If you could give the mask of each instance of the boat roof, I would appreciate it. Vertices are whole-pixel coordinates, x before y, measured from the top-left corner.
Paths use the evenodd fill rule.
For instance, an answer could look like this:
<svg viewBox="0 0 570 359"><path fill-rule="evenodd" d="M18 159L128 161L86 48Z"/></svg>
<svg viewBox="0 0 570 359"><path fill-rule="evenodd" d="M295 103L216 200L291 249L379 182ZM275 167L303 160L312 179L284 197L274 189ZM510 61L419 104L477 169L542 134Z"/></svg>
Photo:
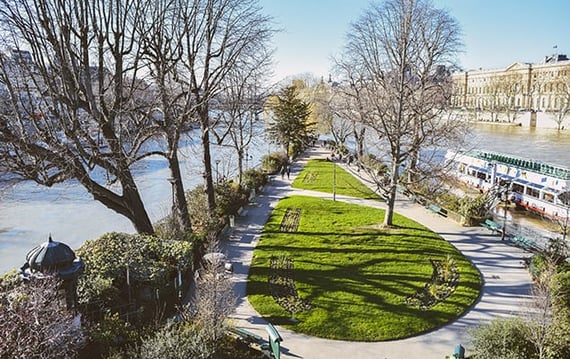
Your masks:
<svg viewBox="0 0 570 359"><path fill-rule="evenodd" d="M466 153L465 154L472 157L481 159L490 162L494 162L515 167L547 176L564 180L570 180L570 169L561 166L549 164L540 161L522 158L495 152L481 151L474 150Z"/></svg>

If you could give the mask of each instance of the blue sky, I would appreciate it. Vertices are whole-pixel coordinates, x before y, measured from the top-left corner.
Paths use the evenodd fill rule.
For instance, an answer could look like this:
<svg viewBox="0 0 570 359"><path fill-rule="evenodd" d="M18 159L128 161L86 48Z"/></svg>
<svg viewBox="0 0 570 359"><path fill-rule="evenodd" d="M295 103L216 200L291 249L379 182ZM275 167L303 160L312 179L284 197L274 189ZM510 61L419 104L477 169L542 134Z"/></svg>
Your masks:
<svg viewBox="0 0 570 359"><path fill-rule="evenodd" d="M459 57L460 65L465 69L485 69L506 67L515 62L542 62L545 56L556 52L570 55L570 1L566 0L432 0L436 7L447 9L452 16L456 18L462 30L464 49ZM274 45L277 49L275 57L275 79L279 80L287 76L309 73L327 78L330 67L330 57L339 53L351 22L356 21L370 4L370 0L259 0L264 12L274 18L277 27L284 30L275 36Z"/></svg>

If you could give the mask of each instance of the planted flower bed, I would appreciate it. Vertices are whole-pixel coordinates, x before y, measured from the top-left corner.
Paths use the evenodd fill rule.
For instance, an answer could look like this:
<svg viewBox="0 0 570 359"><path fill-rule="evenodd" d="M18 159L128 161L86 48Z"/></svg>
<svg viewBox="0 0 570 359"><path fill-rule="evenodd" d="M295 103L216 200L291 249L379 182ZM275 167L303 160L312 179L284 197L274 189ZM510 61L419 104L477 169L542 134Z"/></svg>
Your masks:
<svg viewBox="0 0 570 359"><path fill-rule="evenodd" d="M431 279L424 287L420 289L412 296L406 298L405 303L411 306L417 307L422 310L427 310L450 296L455 290L459 281L459 271L454 259L450 256L447 256L445 260L430 260L433 268L433 273Z"/></svg>

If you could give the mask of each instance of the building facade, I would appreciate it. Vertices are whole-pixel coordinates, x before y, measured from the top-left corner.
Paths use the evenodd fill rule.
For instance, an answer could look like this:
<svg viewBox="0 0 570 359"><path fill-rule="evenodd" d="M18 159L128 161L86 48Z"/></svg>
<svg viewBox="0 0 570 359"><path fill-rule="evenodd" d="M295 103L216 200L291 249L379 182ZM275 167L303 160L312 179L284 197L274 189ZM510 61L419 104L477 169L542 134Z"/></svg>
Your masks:
<svg viewBox="0 0 570 359"><path fill-rule="evenodd" d="M566 55L554 55L546 57L543 63L515 63L505 69L481 70L457 72L452 75L453 85L452 107L492 113L504 113L525 111L536 112L561 112L565 116L570 106L570 61Z"/></svg>

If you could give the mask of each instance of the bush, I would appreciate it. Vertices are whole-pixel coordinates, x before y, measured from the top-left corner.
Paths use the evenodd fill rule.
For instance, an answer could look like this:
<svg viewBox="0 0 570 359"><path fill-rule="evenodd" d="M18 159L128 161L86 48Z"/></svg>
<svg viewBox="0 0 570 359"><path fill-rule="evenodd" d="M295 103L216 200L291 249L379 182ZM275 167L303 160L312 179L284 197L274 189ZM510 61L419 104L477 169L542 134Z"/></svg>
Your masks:
<svg viewBox="0 0 570 359"><path fill-rule="evenodd" d="M384 175L388 173L389 171L388 166L384 163L377 159L375 155L371 154L368 154L361 157L360 161L365 168L367 168L375 173L379 175Z"/></svg>
<svg viewBox="0 0 570 359"><path fill-rule="evenodd" d="M522 358L529 359L533 359L537 357L533 344L527 338L527 326L520 318L502 318L494 320L471 331L472 343L474 347L475 355L476 359L518 359Z"/></svg>
<svg viewBox="0 0 570 359"><path fill-rule="evenodd" d="M14 271L0 277L0 331L2 335L0 342L0 358L71 358L75 356L83 341L81 329L76 325L73 312L66 309L64 296L62 292L62 282L55 276L51 275L33 276L27 281L22 281L15 278L15 271Z"/></svg>
<svg viewBox="0 0 570 359"><path fill-rule="evenodd" d="M198 358L241 359L261 359L266 357L260 352L248 347L247 345L229 336L225 336L220 340L214 343L210 342L204 334L204 330L196 326L189 323L174 323L170 322L151 336L142 341L140 346L131 350L128 356L130 358L152 359L157 358L175 359Z"/></svg>
<svg viewBox="0 0 570 359"><path fill-rule="evenodd" d="M548 268L548 262L544 255L542 254L536 254L532 256L529 268L529 271L531 275L534 280L539 280L543 275Z"/></svg>
<svg viewBox="0 0 570 359"><path fill-rule="evenodd" d="M550 288L551 288L552 302L553 312L555 316L559 313L562 315L565 315L569 325L570 325L570 271L557 272L553 277Z"/></svg>
<svg viewBox="0 0 570 359"><path fill-rule="evenodd" d="M257 169L250 169L245 171L243 175L242 182L242 186L246 192L250 192L250 191L258 188L265 185L267 182L267 176L265 172L261 170Z"/></svg>
<svg viewBox="0 0 570 359"><path fill-rule="evenodd" d="M269 154L262 157L261 162L262 170L269 174L277 174L280 168L288 163L288 158L286 152L275 152L270 154Z"/></svg>
<svg viewBox="0 0 570 359"><path fill-rule="evenodd" d="M248 203L248 192L243 189L240 185L232 181L223 181L215 185L215 192L216 210L211 216L207 206L206 196L203 184L198 186L186 194L193 231L201 237L209 233L219 233L225 225L227 220L227 215L234 215L238 212L239 208Z"/></svg>
<svg viewBox="0 0 570 359"><path fill-rule="evenodd" d="M178 268L184 273L189 272L192 267L192 244L184 241L162 241L155 237L146 235L117 233L108 233L95 240L88 240L76 251L85 263L85 273L79 280L78 293L82 304L101 302L107 308L128 303L129 297L126 272L128 265L130 281L130 287L134 290L149 286L163 293L171 291L169 285L176 276Z"/></svg>

